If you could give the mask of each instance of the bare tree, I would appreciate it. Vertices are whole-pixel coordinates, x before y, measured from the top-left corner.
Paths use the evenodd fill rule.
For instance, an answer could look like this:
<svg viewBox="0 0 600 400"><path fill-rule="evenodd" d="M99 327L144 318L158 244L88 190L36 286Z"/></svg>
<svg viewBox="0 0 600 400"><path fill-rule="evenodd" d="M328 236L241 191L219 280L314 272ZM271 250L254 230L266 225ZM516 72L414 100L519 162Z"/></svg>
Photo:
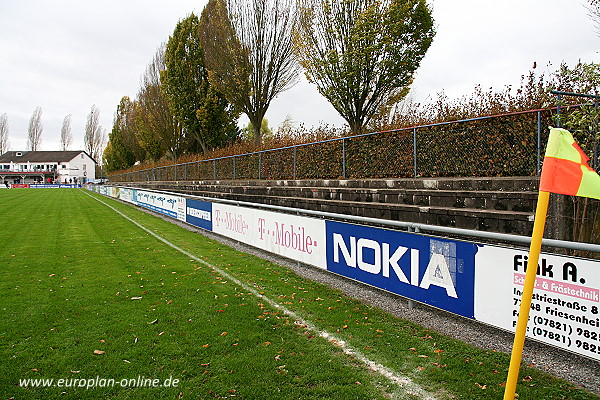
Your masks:
<svg viewBox="0 0 600 400"><path fill-rule="evenodd" d="M30 120L28 130L27 149L31 151L36 151L40 149L41 143L41 136L43 129L41 118L42 114L42 108L38 106L34 111Z"/></svg>
<svg viewBox="0 0 600 400"><path fill-rule="evenodd" d="M94 160L99 160L99 159L106 144L106 134L99 122L100 115L100 111L96 105L93 105L87 119L84 138L84 148Z"/></svg>
<svg viewBox="0 0 600 400"><path fill-rule="evenodd" d="M6 113L5 113L0 116L0 155L6 153L4 152L8 151L9 145L8 137L9 133L8 118Z"/></svg>
<svg viewBox="0 0 600 400"><path fill-rule="evenodd" d="M166 154L174 161L185 149L185 135L181 125L171 112L161 81L161 71L166 70L165 56L166 43L162 43L159 47L151 63L147 68L141 79L141 87L137 97L137 120L138 130L137 134L139 143L146 153L146 157L157 160Z"/></svg>
<svg viewBox="0 0 600 400"><path fill-rule="evenodd" d="M209 80L230 102L247 115L254 129L254 140L258 145L261 141L261 129L262 121L271 102L276 96L296 83L300 70L293 50L292 31L296 18L293 0L210 0L202 13L200 24L200 36L205 52L205 60L209 73Z"/></svg>
<svg viewBox="0 0 600 400"><path fill-rule="evenodd" d="M596 33L600 36L600 0L588 0L588 13L590 17L593 21L595 25L596 29Z"/></svg>
<svg viewBox="0 0 600 400"><path fill-rule="evenodd" d="M73 140L71 130L71 116L70 114L64 117L62 128L61 130L60 145L61 151L67 151L71 145Z"/></svg>

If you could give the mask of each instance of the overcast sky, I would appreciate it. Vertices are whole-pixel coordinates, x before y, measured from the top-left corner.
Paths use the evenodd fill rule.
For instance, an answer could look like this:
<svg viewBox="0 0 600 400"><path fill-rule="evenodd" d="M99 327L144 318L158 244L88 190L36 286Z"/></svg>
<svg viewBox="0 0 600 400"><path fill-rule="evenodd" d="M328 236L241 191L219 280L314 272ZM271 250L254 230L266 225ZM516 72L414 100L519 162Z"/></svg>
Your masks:
<svg viewBox="0 0 600 400"><path fill-rule="evenodd" d="M73 149L83 149L83 135L86 119L93 104L100 108L102 125L109 133L118 103L123 96L135 97L139 87L140 78L161 43L167 40L178 21L192 12L200 14L207 0L108 0L98 1L76 0L0 0L0 114L7 113L11 150L25 150L28 124L35 107L42 107L43 132L41 150L58 150L62 122L67 113L72 115ZM507 85L519 85L521 75L527 74L535 61L540 72L552 72L563 62L573 67L579 59L584 62L599 62L598 52L600 40L593 22L588 15L584 0L430 0L437 28L437 35L418 71L411 94L418 102L436 98L436 94L443 90L451 98L469 94L477 84L500 89ZM267 114L270 125L275 128L289 115L296 122L310 127L323 123L339 126L345 123L311 85L302 80L298 85L276 98Z"/></svg>

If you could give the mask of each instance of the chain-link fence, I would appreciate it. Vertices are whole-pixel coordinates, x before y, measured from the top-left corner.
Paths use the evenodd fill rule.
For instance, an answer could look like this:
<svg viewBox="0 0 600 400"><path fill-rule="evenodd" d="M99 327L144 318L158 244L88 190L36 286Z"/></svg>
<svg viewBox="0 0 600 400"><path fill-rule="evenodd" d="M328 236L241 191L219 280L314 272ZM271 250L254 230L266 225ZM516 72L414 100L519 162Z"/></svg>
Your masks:
<svg viewBox="0 0 600 400"><path fill-rule="evenodd" d="M538 173L543 155L542 148L548 137L548 126L552 125L552 114L549 109L532 111L420 126L384 132L345 137L294 146L181 164L146 169L138 171L112 175L111 180L115 182L252 179L346 179L457 176L530 176Z"/></svg>

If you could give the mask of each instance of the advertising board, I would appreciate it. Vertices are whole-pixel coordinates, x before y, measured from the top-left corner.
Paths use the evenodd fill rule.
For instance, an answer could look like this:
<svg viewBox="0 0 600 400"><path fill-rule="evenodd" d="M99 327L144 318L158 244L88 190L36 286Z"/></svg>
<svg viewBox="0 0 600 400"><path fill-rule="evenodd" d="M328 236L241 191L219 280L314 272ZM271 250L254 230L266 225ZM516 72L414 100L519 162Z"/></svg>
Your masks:
<svg viewBox="0 0 600 400"><path fill-rule="evenodd" d="M478 250L478 245L422 235L357 225L327 221L327 270L341 275L469 318L473 318L474 310L473 294L474 284L475 256Z"/></svg>
<svg viewBox="0 0 600 400"><path fill-rule="evenodd" d="M180 220L185 221L185 200L183 197L141 190L136 190L134 193L134 203L152 210Z"/></svg>
<svg viewBox="0 0 600 400"><path fill-rule="evenodd" d="M208 202L191 199L186 199L186 213L185 222L203 229L210 231L212 231L212 203Z"/></svg>
<svg viewBox="0 0 600 400"><path fill-rule="evenodd" d="M326 268L325 233L325 221L318 219L222 204L213 203L212 215L213 219L212 227L214 232L279 255L324 269Z"/></svg>
<svg viewBox="0 0 600 400"><path fill-rule="evenodd" d="M532 338L600 361L600 271L598 261L551 254L541 253L527 329L527 337ZM510 331L514 333L519 312L528 252L521 250L486 245L478 251L476 262L477 266L475 293L475 319Z"/></svg>

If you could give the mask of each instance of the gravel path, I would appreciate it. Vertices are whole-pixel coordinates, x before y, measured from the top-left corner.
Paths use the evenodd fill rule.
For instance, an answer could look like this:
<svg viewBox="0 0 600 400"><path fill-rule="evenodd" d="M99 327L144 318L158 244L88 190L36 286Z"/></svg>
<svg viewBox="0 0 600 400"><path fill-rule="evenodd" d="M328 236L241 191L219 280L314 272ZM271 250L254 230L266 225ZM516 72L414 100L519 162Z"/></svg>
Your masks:
<svg viewBox="0 0 600 400"><path fill-rule="evenodd" d="M418 303L415 308L409 308L407 300L399 296L359 283L312 266L300 264L296 262L194 227L180 221L143 209L145 211L153 214L236 249L285 266L301 276L342 291L353 298L360 299L395 316L418 324L450 337L464 341L479 348L495 350L507 353L511 352L514 336L508 332L489 326ZM557 377L564 379L600 396L600 362L583 357L533 341L527 340L523 352L523 360L537 368Z"/></svg>

